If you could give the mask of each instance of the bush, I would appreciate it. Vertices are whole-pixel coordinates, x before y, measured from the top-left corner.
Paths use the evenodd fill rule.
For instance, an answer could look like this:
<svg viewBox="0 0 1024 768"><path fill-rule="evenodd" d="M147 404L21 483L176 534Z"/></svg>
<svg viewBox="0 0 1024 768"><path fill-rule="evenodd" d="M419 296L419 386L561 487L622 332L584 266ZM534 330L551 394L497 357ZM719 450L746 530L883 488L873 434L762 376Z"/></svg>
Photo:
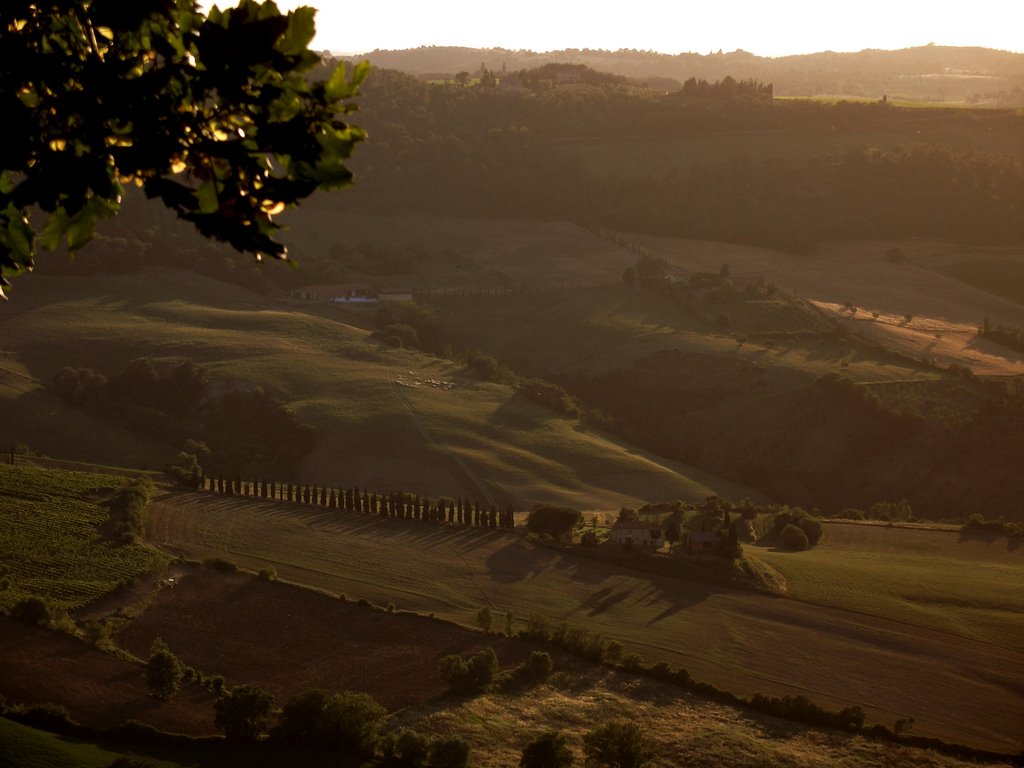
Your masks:
<svg viewBox="0 0 1024 768"><path fill-rule="evenodd" d="M219 557L213 557L203 560L204 565L213 569L219 572L228 574L237 573L239 569L235 563Z"/></svg>
<svg viewBox="0 0 1024 768"><path fill-rule="evenodd" d="M328 697L320 716L320 728L324 746L346 754L372 755L379 740L381 726L387 715L386 711L370 694L347 691Z"/></svg>
<svg viewBox="0 0 1024 768"><path fill-rule="evenodd" d="M530 655L527 663L527 667L531 675L536 678L542 680L547 678L551 673L553 669L553 662L551 656L546 652L534 650Z"/></svg>
<svg viewBox="0 0 1024 768"><path fill-rule="evenodd" d="M381 750L384 765L395 768L422 768L426 763L430 753L430 741L427 736L410 729L404 729L395 734L389 734L383 741Z"/></svg>
<svg viewBox="0 0 1024 768"><path fill-rule="evenodd" d="M499 667L498 660L493 648L488 647L465 659L457 655L449 655L442 658L439 663L439 671L443 680L448 683L452 690L465 693L474 693L484 691L489 687L498 671Z"/></svg>
<svg viewBox="0 0 1024 768"><path fill-rule="evenodd" d="M30 596L20 600L11 607L9 614L11 618L31 626L44 627L50 627L61 616L63 612L46 599L38 596Z"/></svg>
<svg viewBox="0 0 1024 768"><path fill-rule="evenodd" d="M652 755L638 726L632 723L622 722L610 722L591 731L584 736L584 749L588 762L609 768L639 768L649 762Z"/></svg>
<svg viewBox="0 0 1024 768"><path fill-rule="evenodd" d="M428 764L429 768L467 768L469 764L470 749L467 741L460 736L448 736L436 740L431 744L430 756Z"/></svg>
<svg viewBox="0 0 1024 768"><path fill-rule="evenodd" d="M574 761L573 755L568 746L567 739L563 733L556 731L550 731L540 735L523 749L519 763L520 768L570 768Z"/></svg>
<svg viewBox="0 0 1024 768"><path fill-rule="evenodd" d="M783 547L790 550L803 551L808 549L810 545L808 537L801 527L793 524L787 524L782 530L780 534L780 541Z"/></svg>
<svg viewBox="0 0 1024 768"><path fill-rule="evenodd" d="M54 733L70 733L75 730L78 725L71 717L69 711L63 706L48 702L27 707L17 706L7 712L18 722L24 725Z"/></svg>
<svg viewBox="0 0 1024 768"><path fill-rule="evenodd" d="M223 693L215 703L215 724L223 730L227 740L237 742L253 742L267 729L272 703L271 695L256 686L244 685Z"/></svg>

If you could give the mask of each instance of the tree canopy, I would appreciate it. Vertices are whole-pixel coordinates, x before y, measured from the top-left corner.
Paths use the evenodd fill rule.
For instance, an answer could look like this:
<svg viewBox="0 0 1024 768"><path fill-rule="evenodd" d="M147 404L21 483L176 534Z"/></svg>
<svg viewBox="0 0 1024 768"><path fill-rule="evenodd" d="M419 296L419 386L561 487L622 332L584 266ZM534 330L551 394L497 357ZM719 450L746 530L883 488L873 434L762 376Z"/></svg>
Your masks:
<svg viewBox="0 0 1024 768"><path fill-rule="evenodd" d="M315 32L313 8L301 8L282 14L274 3L243 0L234 8L201 13L193 0L65 0L61 3L9 0L0 11L0 107L5 117L5 139L0 168L0 275L5 287L9 277L32 269L37 245L52 251L63 241L72 254L91 239L97 220L117 214L126 183L135 184L192 223L205 236L227 241L239 251L285 259L285 247L275 240L274 216L318 189L346 186L353 176L344 164L366 132L345 120L369 66L361 63L349 74L341 63L325 79L311 77L321 58L308 48ZM44 220L38 233L33 216Z"/></svg>

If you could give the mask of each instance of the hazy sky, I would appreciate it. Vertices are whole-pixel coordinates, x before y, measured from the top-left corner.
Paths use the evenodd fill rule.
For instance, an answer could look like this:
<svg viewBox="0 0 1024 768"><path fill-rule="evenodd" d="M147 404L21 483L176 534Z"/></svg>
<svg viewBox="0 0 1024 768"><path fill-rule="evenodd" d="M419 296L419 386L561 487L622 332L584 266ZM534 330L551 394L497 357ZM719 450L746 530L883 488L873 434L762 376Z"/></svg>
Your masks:
<svg viewBox="0 0 1024 768"><path fill-rule="evenodd" d="M440 45L544 51L571 48L652 50L667 53L745 50L765 57L824 51L857 51L866 48L896 49L928 44L985 47L1024 52L1024 0L864 0L838 3L831 0L704 0L698 3L681 0L517 0L495 3L484 0L437 2L421 0L369 0L359 3L324 0L278 0L282 10L308 4L318 8L316 49L350 53ZM221 0L221 8L235 4Z"/></svg>

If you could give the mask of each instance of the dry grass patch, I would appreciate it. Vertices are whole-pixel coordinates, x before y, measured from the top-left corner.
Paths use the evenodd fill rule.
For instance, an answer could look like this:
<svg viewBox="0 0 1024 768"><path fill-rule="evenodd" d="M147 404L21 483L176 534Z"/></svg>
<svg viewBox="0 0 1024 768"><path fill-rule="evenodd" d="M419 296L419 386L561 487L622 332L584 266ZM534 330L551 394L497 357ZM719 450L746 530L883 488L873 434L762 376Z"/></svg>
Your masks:
<svg viewBox="0 0 1024 768"><path fill-rule="evenodd" d="M822 766L857 768L925 766L929 768L964 768L973 764L930 751L879 742L841 732L810 729L784 721L718 705L657 682L595 670L574 670L555 674L551 682L517 696L485 695L451 707L436 706L408 709L396 718L394 727L413 727L432 734L461 733L473 744L473 763L481 768L496 768L517 764L523 746L547 730L562 730L568 737L578 765L583 763L583 735L598 725L615 720L634 722L647 734L656 757L651 766L666 768L677 766L759 768ZM1009 766L1009 762L990 764L994 766Z"/></svg>

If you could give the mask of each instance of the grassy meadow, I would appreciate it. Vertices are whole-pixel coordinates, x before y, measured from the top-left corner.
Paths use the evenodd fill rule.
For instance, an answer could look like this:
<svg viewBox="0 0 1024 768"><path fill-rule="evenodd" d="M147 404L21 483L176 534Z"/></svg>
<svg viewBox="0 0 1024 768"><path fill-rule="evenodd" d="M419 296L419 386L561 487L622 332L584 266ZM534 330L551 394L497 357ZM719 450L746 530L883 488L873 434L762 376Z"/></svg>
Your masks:
<svg viewBox="0 0 1024 768"><path fill-rule="evenodd" d="M157 271L137 276L111 277L97 293L92 282L70 278L41 278L35 285L50 298L36 306L31 295L4 324L8 334L8 368L45 383L64 365L89 367L110 376L134 358L145 356L159 362L187 358L208 368L211 379L225 386L260 386L290 406L317 429L317 445L302 467L302 481L477 498L487 493L498 502L529 506L538 501L573 504L590 508L613 508L649 497L696 500L712 493L730 497L753 492L675 462L665 461L560 418L516 395L510 387L481 382L454 363L380 344L356 322L368 323L368 317L322 305L294 305L174 272ZM47 453L100 462L158 467L174 458L177 449L106 425L98 427L107 447L75 455L76 444L53 426L61 419L95 424L97 420L70 408L47 393L12 393L0 406L18 413L15 440ZM423 382L453 381L453 390L439 389ZM67 325L75 327L75 344L67 344Z"/></svg>
<svg viewBox="0 0 1024 768"><path fill-rule="evenodd" d="M814 604L850 610L1020 651L1024 650L1020 627L1024 605L1024 546L1005 537L945 529L924 529L889 527L879 524L827 523L824 536L817 546L807 552L790 552L764 547L747 548L774 567L786 578L789 597Z"/></svg>
<svg viewBox="0 0 1024 768"><path fill-rule="evenodd" d="M32 595L46 596L65 609L78 608L126 583L162 567L167 562L165 557L142 543L121 541L113 532L108 505L125 482L124 478L98 474L2 465L0 469L0 560L9 570L10 588L0 592L0 607L9 607L22 598Z"/></svg>

